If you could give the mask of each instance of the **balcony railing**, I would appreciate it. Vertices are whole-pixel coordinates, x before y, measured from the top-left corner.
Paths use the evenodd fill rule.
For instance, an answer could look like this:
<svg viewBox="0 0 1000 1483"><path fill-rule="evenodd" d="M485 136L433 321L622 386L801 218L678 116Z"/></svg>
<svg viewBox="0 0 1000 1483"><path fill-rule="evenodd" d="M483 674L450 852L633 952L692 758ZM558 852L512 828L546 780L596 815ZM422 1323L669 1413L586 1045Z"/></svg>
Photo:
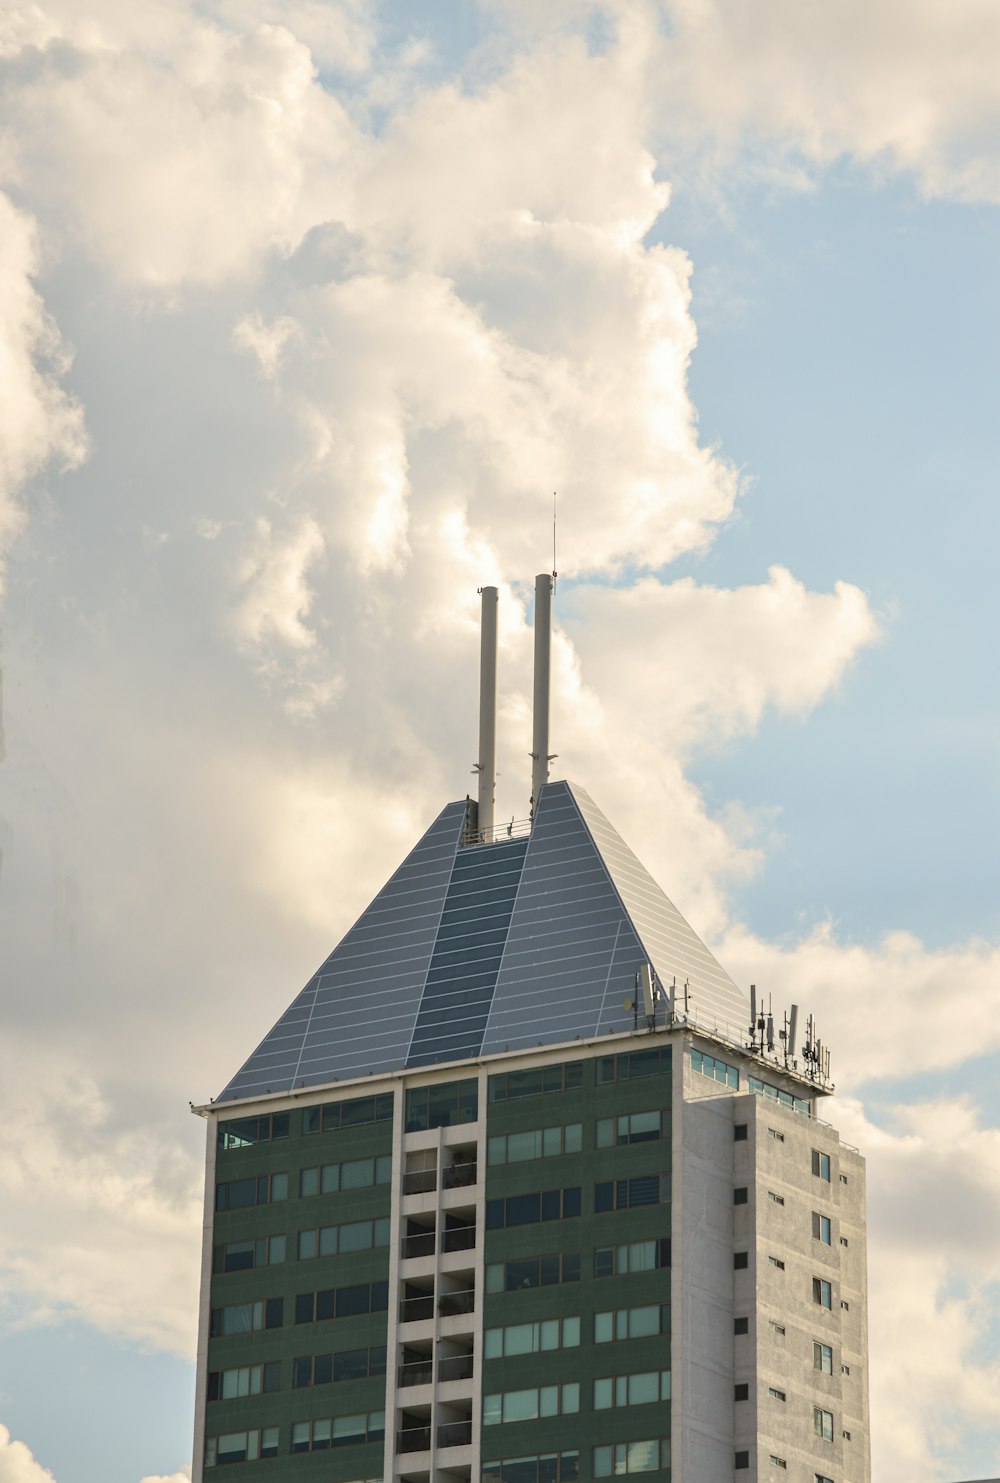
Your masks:
<svg viewBox="0 0 1000 1483"><path fill-rule="evenodd" d="M435 1250L435 1235L433 1231L418 1233L405 1237L403 1243L403 1258L408 1259L433 1255Z"/></svg>
<svg viewBox="0 0 1000 1483"><path fill-rule="evenodd" d="M460 1188L475 1185L477 1181L477 1167L476 1162L464 1164L456 1164L443 1170L443 1188L448 1189Z"/></svg>
<svg viewBox="0 0 1000 1483"><path fill-rule="evenodd" d="M460 1314L468 1314L474 1312L474 1289L469 1289L454 1292L444 1293L438 1298L438 1310L442 1316L452 1316Z"/></svg>
<svg viewBox="0 0 1000 1483"><path fill-rule="evenodd" d="M401 1388L430 1383L432 1379L433 1365L432 1360L429 1356L426 1360L408 1362L402 1365L399 1370L399 1384Z"/></svg>
<svg viewBox="0 0 1000 1483"><path fill-rule="evenodd" d="M441 1358L438 1362L438 1382L471 1378L473 1374L473 1356L469 1354Z"/></svg>
<svg viewBox="0 0 1000 1483"><path fill-rule="evenodd" d="M424 1426L405 1428L400 1431L397 1441L397 1453L407 1453L425 1451L430 1450L431 1438L431 1428L429 1424Z"/></svg>
<svg viewBox="0 0 1000 1483"><path fill-rule="evenodd" d="M472 1437L472 1424L469 1420L439 1424L437 1431L437 1444L440 1449L470 1444Z"/></svg>
<svg viewBox="0 0 1000 1483"><path fill-rule="evenodd" d="M401 1305L400 1322L407 1323L432 1318L434 1314L434 1301L433 1294L403 1298Z"/></svg>
<svg viewBox="0 0 1000 1483"><path fill-rule="evenodd" d="M437 1173L436 1169L422 1170L405 1172L403 1178L403 1193L408 1195L431 1192L437 1189Z"/></svg>
<svg viewBox="0 0 1000 1483"><path fill-rule="evenodd" d="M440 1358L437 1365L437 1379L442 1382L471 1378L474 1372L473 1355L458 1355ZM426 1360L410 1361L400 1366L398 1373L398 1381L401 1388L416 1386L430 1383L433 1377L433 1361L429 1356Z"/></svg>
<svg viewBox="0 0 1000 1483"><path fill-rule="evenodd" d="M474 1248L476 1243L476 1225L470 1225L463 1227L455 1228L445 1231L443 1238L443 1252L451 1252L468 1250Z"/></svg>

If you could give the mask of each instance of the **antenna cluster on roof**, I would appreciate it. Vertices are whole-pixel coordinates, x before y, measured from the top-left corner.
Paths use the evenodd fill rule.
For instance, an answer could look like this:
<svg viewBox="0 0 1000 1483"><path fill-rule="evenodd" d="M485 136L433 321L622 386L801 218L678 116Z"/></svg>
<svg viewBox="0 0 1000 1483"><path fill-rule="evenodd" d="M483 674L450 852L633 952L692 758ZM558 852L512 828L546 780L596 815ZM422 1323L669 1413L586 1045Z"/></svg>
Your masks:
<svg viewBox="0 0 1000 1483"><path fill-rule="evenodd" d="M776 1034L770 994L765 1011L763 997L758 1001L756 985L750 985L751 1020L748 1049L761 1056L770 1055L780 1056L785 1067L797 1070L796 1049L798 1006L794 1003L783 1016L783 1024ZM806 1074L813 1080L828 1081L830 1073L830 1052L816 1036L814 1016L810 1015L807 1022L807 1036L801 1054Z"/></svg>

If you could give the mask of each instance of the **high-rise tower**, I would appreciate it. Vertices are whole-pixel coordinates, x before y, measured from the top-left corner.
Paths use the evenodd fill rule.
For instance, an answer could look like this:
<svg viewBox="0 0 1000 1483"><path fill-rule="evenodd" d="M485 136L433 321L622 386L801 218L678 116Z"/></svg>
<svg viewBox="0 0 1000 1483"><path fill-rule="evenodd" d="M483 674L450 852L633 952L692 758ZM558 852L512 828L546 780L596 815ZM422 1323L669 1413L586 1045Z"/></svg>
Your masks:
<svg viewBox="0 0 1000 1483"><path fill-rule="evenodd" d="M776 1030L770 1013L750 1004L581 787L548 779L547 637L543 635L545 725L535 727L532 820L522 826L484 827L473 801L450 803L215 1102L197 1110L210 1122L193 1483L216 1475L290 1483L564 1483L636 1474L683 1483L737 1483L781 1476L793 1483L869 1483L864 1162L818 1114L830 1086L828 1059L810 1024L798 1048L794 1015ZM484 641L484 694L495 693L495 647ZM496 750L487 702L480 729L483 756ZM484 591L484 620L495 619L495 590ZM492 807L492 777L480 777L480 800Z"/></svg>

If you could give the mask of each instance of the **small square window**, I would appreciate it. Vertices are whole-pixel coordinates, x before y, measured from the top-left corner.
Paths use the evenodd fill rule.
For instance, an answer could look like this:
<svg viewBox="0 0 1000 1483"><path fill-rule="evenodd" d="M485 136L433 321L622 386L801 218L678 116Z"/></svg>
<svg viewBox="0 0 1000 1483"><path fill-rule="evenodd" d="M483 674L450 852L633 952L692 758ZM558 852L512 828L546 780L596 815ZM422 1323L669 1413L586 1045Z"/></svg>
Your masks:
<svg viewBox="0 0 1000 1483"><path fill-rule="evenodd" d="M840 1183L846 1185L848 1184L848 1175L841 1173L839 1177Z"/></svg>
<svg viewBox="0 0 1000 1483"><path fill-rule="evenodd" d="M735 1470L749 1469L750 1463L749 1457L750 1457L749 1451L744 1450L735 1452L734 1464Z"/></svg>
<svg viewBox="0 0 1000 1483"><path fill-rule="evenodd" d="M841 1373L845 1375L850 1375L850 1368L847 1364L842 1364L841 1369Z"/></svg>
<svg viewBox="0 0 1000 1483"><path fill-rule="evenodd" d="M841 1246L845 1247L845 1248L849 1246L849 1242L848 1238L841 1236L840 1241Z"/></svg>
<svg viewBox="0 0 1000 1483"><path fill-rule="evenodd" d="M734 1321L734 1334L739 1335L749 1334L749 1321L747 1316L742 1317L737 1317Z"/></svg>
<svg viewBox="0 0 1000 1483"><path fill-rule="evenodd" d="M778 1141L785 1141L785 1137L784 1133L776 1129L768 1127L768 1136Z"/></svg>
<svg viewBox="0 0 1000 1483"><path fill-rule="evenodd" d="M843 1430L842 1435L844 1440L851 1441L851 1432L848 1430Z"/></svg>
<svg viewBox="0 0 1000 1483"><path fill-rule="evenodd" d="M744 1123L734 1125L734 1141L747 1141L748 1137L748 1125Z"/></svg>
<svg viewBox="0 0 1000 1483"><path fill-rule="evenodd" d="M849 1311L849 1301L845 1300L841 1300L840 1306L843 1311Z"/></svg>
<svg viewBox="0 0 1000 1483"><path fill-rule="evenodd" d="M777 1335L784 1337L786 1333L786 1327L774 1320L768 1320L769 1329Z"/></svg>
<svg viewBox="0 0 1000 1483"><path fill-rule="evenodd" d="M780 1270L785 1270L785 1262L782 1260L774 1256L769 1256L768 1260L769 1264Z"/></svg>
<svg viewBox="0 0 1000 1483"><path fill-rule="evenodd" d="M734 1189L733 1200L734 1205L744 1205L748 1203L748 1187L738 1187Z"/></svg>
<svg viewBox="0 0 1000 1483"><path fill-rule="evenodd" d="M734 1389L734 1400L738 1402L741 1401L747 1401L749 1398L749 1387L748 1383L744 1382L735 1384Z"/></svg>
<svg viewBox="0 0 1000 1483"><path fill-rule="evenodd" d="M784 1207L785 1201L784 1196L769 1190L768 1193L768 1200L771 1202Z"/></svg>
<svg viewBox="0 0 1000 1483"><path fill-rule="evenodd" d="M749 1253L745 1252L735 1252L733 1261L734 1269L738 1270L747 1269L749 1261Z"/></svg>
<svg viewBox="0 0 1000 1483"><path fill-rule="evenodd" d="M768 1393L769 1397L783 1403L786 1402L786 1392L783 1391L775 1387L769 1387Z"/></svg>
<svg viewBox="0 0 1000 1483"><path fill-rule="evenodd" d="M777 1468L783 1469L787 1469L787 1463L785 1459L772 1454L770 1457L770 1465Z"/></svg>

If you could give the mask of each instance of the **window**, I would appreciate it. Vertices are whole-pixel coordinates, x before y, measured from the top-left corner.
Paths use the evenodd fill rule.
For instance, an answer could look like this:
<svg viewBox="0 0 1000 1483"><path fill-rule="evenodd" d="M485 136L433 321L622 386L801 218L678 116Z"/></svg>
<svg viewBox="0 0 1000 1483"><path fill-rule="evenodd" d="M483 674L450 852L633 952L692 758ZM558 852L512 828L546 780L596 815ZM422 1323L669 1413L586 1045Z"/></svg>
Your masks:
<svg viewBox="0 0 1000 1483"><path fill-rule="evenodd" d="M595 1447L593 1451L593 1475L594 1479L606 1477L657 1472L670 1466L670 1439L641 1440Z"/></svg>
<svg viewBox="0 0 1000 1483"><path fill-rule="evenodd" d="M601 1148L658 1140L669 1132L669 1113L661 1110L651 1110L597 1120L596 1147Z"/></svg>
<svg viewBox="0 0 1000 1483"><path fill-rule="evenodd" d="M818 1407L814 1407L814 1432L824 1440L833 1442L833 1417L832 1413Z"/></svg>
<svg viewBox="0 0 1000 1483"><path fill-rule="evenodd" d="M747 1251L735 1252L733 1262L734 1269L739 1270L747 1269L749 1265L749 1255Z"/></svg>
<svg viewBox="0 0 1000 1483"><path fill-rule="evenodd" d="M748 1203L748 1187L736 1187L733 1192L733 1201L734 1205L744 1205Z"/></svg>
<svg viewBox="0 0 1000 1483"><path fill-rule="evenodd" d="M665 1237L613 1246L595 1248L593 1256L593 1276L600 1277L634 1274L640 1272L671 1267L671 1238Z"/></svg>
<svg viewBox="0 0 1000 1483"><path fill-rule="evenodd" d="M833 1374L833 1352L831 1346L814 1341L813 1346L813 1368L828 1374Z"/></svg>
<svg viewBox="0 0 1000 1483"><path fill-rule="evenodd" d="M768 1259L770 1265L780 1270L785 1270L785 1262L772 1255Z"/></svg>
<svg viewBox="0 0 1000 1483"><path fill-rule="evenodd" d="M390 1154L376 1158L370 1158L319 1167L301 1169L299 1190L300 1198L387 1184L391 1182L392 1160Z"/></svg>
<svg viewBox="0 0 1000 1483"><path fill-rule="evenodd" d="M594 1316L594 1343L619 1341L670 1333L670 1306L666 1304L656 1304L613 1311L598 1312Z"/></svg>
<svg viewBox="0 0 1000 1483"><path fill-rule="evenodd" d="M293 1423L291 1451L297 1453L330 1449L335 1447L384 1440L384 1412L379 1411L349 1416L344 1416Z"/></svg>
<svg viewBox="0 0 1000 1483"><path fill-rule="evenodd" d="M289 1137L289 1112L254 1117L223 1121L218 1124L217 1146L221 1150L229 1150L252 1146L258 1143Z"/></svg>
<svg viewBox="0 0 1000 1483"><path fill-rule="evenodd" d="M734 1089L739 1089L739 1074L737 1068L698 1050L692 1048L690 1052L690 1062L693 1070Z"/></svg>
<svg viewBox="0 0 1000 1483"><path fill-rule="evenodd" d="M848 1430L843 1430L842 1435L843 1439L849 1441L851 1440L851 1432Z"/></svg>
<svg viewBox="0 0 1000 1483"><path fill-rule="evenodd" d="M846 1248L849 1246L849 1241L847 1237L840 1236L840 1245Z"/></svg>
<svg viewBox="0 0 1000 1483"><path fill-rule="evenodd" d="M474 1078L410 1089L406 1093L405 1116L405 1131L410 1132L473 1122L478 1119L478 1081Z"/></svg>
<svg viewBox="0 0 1000 1483"><path fill-rule="evenodd" d="M747 1141L748 1137L748 1125L745 1123L734 1124L734 1141Z"/></svg>
<svg viewBox="0 0 1000 1483"><path fill-rule="evenodd" d="M486 1229L497 1229L579 1216L581 1208L581 1191L579 1186L512 1196L505 1199L487 1200L486 1205Z"/></svg>
<svg viewBox="0 0 1000 1483"><path fill-rule="evenodd" d="M568 1124L489 1138L487 1146L487 1162L491 1165L500 1165L571 1153L582 1152L582 1123Z"/></svg>
<svg viewBox="0 0 1000 1483"><path fill-rule="evenodd" d="M782 1403L786 1403L786 1392L775 1387L769 1387L768 1391L769 1397Z"/></svg>
<svg viewBox="0 0 1000 1483"><path fill-rule="evenodd" d="M784 1196L769 1190L768 1193L768 1201L776 1204L780 1206L784 1206L785 1202Z"/></svg>
<svg viewBox="0 0 1000 1483"><path fill-rule="evenodd" d="M841 1173L839 1176L840 1183L844 1185L848 1185L848 1175Z"/></svg>
<svg viewBox="0 0 1000 1483"><path fill-rule="evenodd" d="M302 1388L386 1374L386 1345L299 1357L292 1361L292 1388Z"/></svg>
<svg viewBox="0 0 1000 1483"><path fill-rule="evenodd" d="M482 1421L484 1426L578 1413L580 1408L580 1388L577 1382L560 1385L554 1385L487 1395L483 1399Z"/></svg>
<svg viewBox="0 0 1000 1483"><path fill-rule="evenodd" d="M841 1373L848 1376L851 1374L849 1365L843 1364L841 1366Z"/></svg>
<svg viewBox="0 0 1000 1483"><path fill-rule="evenodd" d="M786 1333L786 1327L774 1320L768 1320L768 1328L777 1335L784 1337Z"/></svg>
<svg viewBox="0 0 1000 1483"><path fill-rule="evenodd" d="M660 1370L596 1379L593 1384L593 1405L595 1410L600 1410L639 1405L669 1400L671 1393L671 1371Z"/></svg>
<svg viewBox="0 0 1000 1483"><path fill-rule="evenodd" d="M488 1329L484 1337L484 1359L496 1359L576 1347L580 1345L581 1320L577 1315Z"/></svg>
<svg viewBox="0 0 1000 1483"><path fill-rule="evenodd" d="M785 1133L769 1126L767 1132L769 1137L778 1141L785 1142Z"/></svg>
<svg viewBox="0 0 1000 1483"><path fill-rule="evenodd" d="M667 1045L649 1050L636 1051L600 1058L596 1062L596 1082L600 1084L638 1079L660 1074L669 1074L672 1067L671 1047Z"/></svg>
<svg viewBox="0 0 1000 1483"><path fill-rule="evenodd" d="M288 1194L288 1176L286 1172L217 1183L215 1211L221 1212L262 1205L285 1200Z"/></svg>
<svg viewBox="0 0 1000 1483"><path fill-rule="evenodd" d="M626 1179L598 1183L595 1187L594 1213L614 1211L667 1202L671 1200L671 1177L669 1173L650 1173Z"/></svg>
<svg viewBox="0 0 1000 1483"><path fill-rule="evenodd" d="M245 1270L284 1262L286 1255L286 1239L283 1234L214 1246L212 1271L217 1274Z"/></svg>
<svg viewBox="0 0 1000 1483"><path fill-rule="evenodd" d="M579 1089L583 1084L583 1061L577 1061L490 1076L488 1082L488 1099L491 1103L517 1100L527 1097Z"/></svg>
<svg viewBox="0 0 1000 1483"><path fill-rule="evenodd" d="M205 1468L228 1463L234 1463L278 1456L279 1431L277 1427L253 1430L207 1437L205 1448Z"/></svg>
<svg viewBox="0 0 1000 1483"><path fill-rule="evenodd" d="M272 1298L264 1300L239 1304L211 1310L210 1321L210 1337L236 1336L262 1330L283 1327L283 1298Z"/></svg>
<svg viewBox="0 0 1000 1483"><path fill-rule="evenodd" d="M295 1302L295 1324L300 1324L361 1315L379 1311L386 1311L388 1306L388 1282L382 1281L335 1289L326 1289L297 1295Z"/></svg>
<svg viewBox="0 0 1000 1483"><path fill-rule="evenodd" d="M849 1311L849 1301L845 1300L841 1300L840 1306L843 1311Z"/></svg>
<svg viewBox="0 0 1000 1483"><path fill-rule="evenodd" d="M486 1291L492 1293L507 1291L516 1291L542 1286L556 1285L580 1280L580 1253L568 1252L491 1264L486 1268Z"/></svg>
<svg viewBox="0 0 1000 1483"><path fill-rule="evenodd" d="M749 1452L745 1450L735 1452L734 1465L736 1470L748 1469L750 1465L749 1458Z"/></svg>
<svg viewBox="0 0 1000 1483"><path fill-rule="evenodd" d="M382 1122L391 1122L393 1115L393 1093L353 1099L306 1108L303 1114L303 1134L344 1130Z"/></svg>
<svg viewBox="0 0 1000 1483"><path fill-rule="evenodd" d="M813 1175L827 1182L831 1181L831 1163L829 1154L813 1149L811 1154Z"/></svg>
<svg viewBox="0 0 1000 1483"><path fill-rule="evenodd" d="M787 1462L785 1459L771 1453L770 1458L770 1465L780 1469L787 1469Z"/></svg>
<svg viewBox="0 0 1000 1483"><path fill-rule="evenodd" d="M277 1361L268 1363L210 1372L208 1376L207 1401L229 1400L278 1391L280 1387L280 1365Z"/></svg>
<svg viewBox="0 0 1000 1483"><path fill-rule="evenodd" d="M299 1261L388 1246L390 1237L390 1217L301 1231L298 1234L297 1254Z"/></svg>
<svg viewBox="0 0 1000 1483"><path fill-rule="evenodd" d="M749 1400L749 1386L747 1382L737 1383L734 1387L734 1400L738 1402Z"/></svg>
<svg viewBox="0 0 1000 1483"><path fill-rule="evenodd" d="M818 1473L814 1475L814 1483L834 1483L834 1480Z"/></svg>
<svg viewBox="0 0 1000 1483"><path fill-rule="evenodd" d="M813 1238L827 1245L832 1245L831 1219L817 1212L812 1212L812 1232Z"/></svg>
<svg viewBox="0 0 1000 1483"><path fill-rule="evenodd" d="M481 1478L484 1483L575 1483L579 1478L579 1453L575 1451L507 1459L482 1463Z"/></svg>
<svg viewBox="0 0 1000 1483"><path fill-rule="evenodd" d="M812 1109L811 1102L807 1099L800 1098L785 1090L751 1075L748 1079L749 1088L752 1092L778 1102L805 1115L811 1115Z"/></svg>
<svg viewBox="0 0 1000 1483"><path fill-rule="evenodd" d="M734 1323L734 1335L744 1335L749 1333L749 1324L748 1317L744 1316L735 1318Z"/></svg>
<svg viewBox="0 0 1000 1483"><path fill-rule="evenodd" d="M814 1277L812 1283L813 1301L826 1309L832 1309L832 1284L827 1280Z"/></svg>

